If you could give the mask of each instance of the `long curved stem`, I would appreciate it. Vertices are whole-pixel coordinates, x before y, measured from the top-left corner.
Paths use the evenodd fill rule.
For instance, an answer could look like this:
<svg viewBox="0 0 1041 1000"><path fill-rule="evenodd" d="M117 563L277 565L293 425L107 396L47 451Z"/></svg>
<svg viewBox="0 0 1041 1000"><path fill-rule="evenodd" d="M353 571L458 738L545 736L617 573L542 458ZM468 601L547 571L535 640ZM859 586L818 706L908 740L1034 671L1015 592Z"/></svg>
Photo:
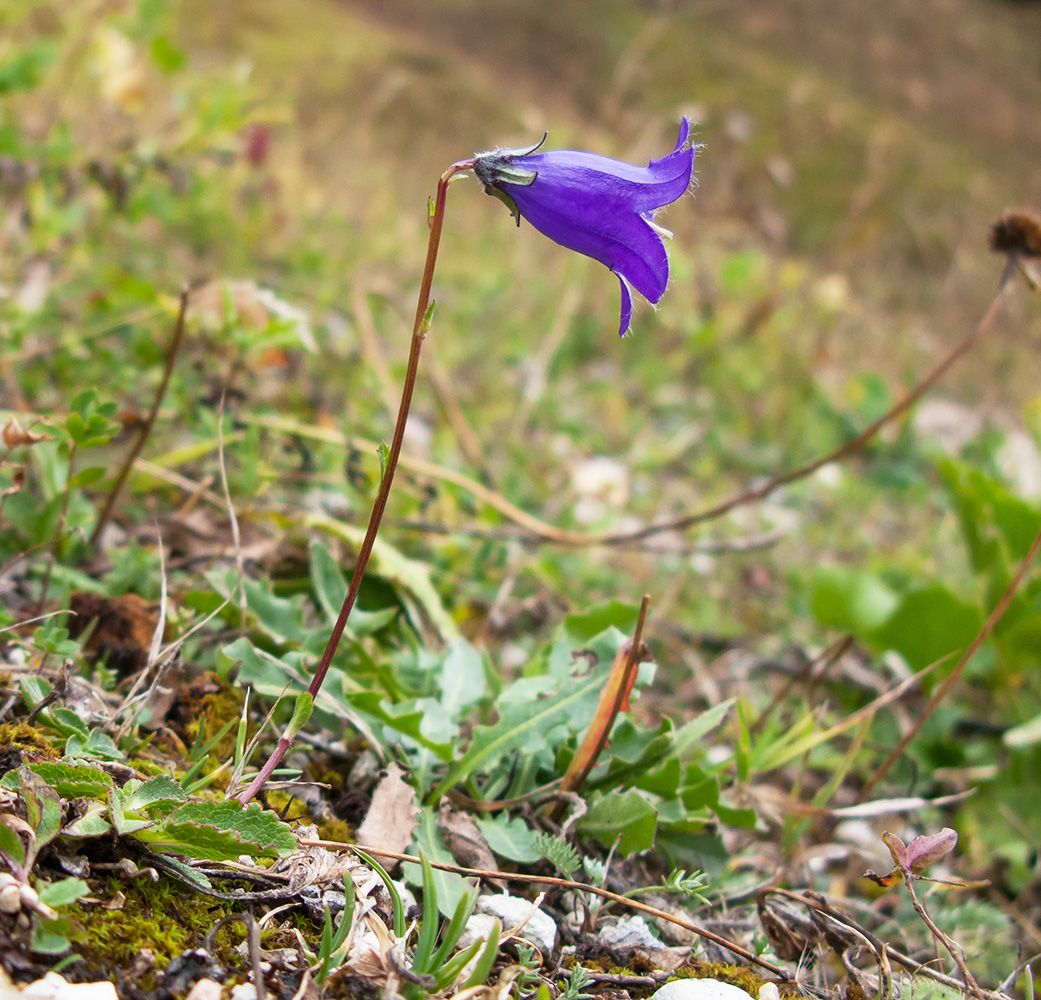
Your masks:
<svg viewBox="0 0 1041 1000"><path fill-rule="evenodd" d="M471 158L454 164L440 177L429 223L430 235L415 317L406 374L393 435L386 458L379 488L345 599L309 688L312 698L317 698L357 598L390 493L401 449L415 385L422 346L429 325L430 293L443 225L448 187L453 177L473 167L474 162ZM243 804L248 803L260 790L284 757L293 741L283 734L272 754L259 773L239 799Z"/></svg>

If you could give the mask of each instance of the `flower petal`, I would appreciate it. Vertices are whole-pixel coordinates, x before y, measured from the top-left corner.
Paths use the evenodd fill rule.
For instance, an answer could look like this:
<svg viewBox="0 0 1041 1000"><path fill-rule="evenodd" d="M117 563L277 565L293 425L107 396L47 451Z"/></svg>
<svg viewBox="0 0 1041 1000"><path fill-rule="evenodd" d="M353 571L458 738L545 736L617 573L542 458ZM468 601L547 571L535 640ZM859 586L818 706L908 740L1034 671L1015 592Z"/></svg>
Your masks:
<svg viewBox="0 0 1041 1000"><path fill-rule="evenodd" d="M668 256L662 239L646 220L630 211L614 211L603 205L595 192L586 192L573 198L565 211L549 203L540 190L537 181L528 188L510 188L510 194L515 198L522 217L547 237L562 245L599 261L616 273L625 277L645 298L656 304L661 298L667 286L669 274Z"/></svg>
<svg viewBox="0 0 1041 1000"><path fill-rule="evenodd" d="M525 157L520 161L524 167L539 171L545 198L567 198L569 193L595 191L600 198L622 209L634 210L641 215L671 203L683 195L689 188L693 170L694 150L681 148L689 133L689 122L684 118L676 151L658 160L652 160L645 168L589 152L569 150L554 150Z"/></svg>
<svg viewBox="0 0 1041 1000"><path fill-rule="evenodd" d="M621 291L621 302L619 336L624 338L630 329L633 311L633 303L629 284L624 277L619 274L619 278Z"/></svg>

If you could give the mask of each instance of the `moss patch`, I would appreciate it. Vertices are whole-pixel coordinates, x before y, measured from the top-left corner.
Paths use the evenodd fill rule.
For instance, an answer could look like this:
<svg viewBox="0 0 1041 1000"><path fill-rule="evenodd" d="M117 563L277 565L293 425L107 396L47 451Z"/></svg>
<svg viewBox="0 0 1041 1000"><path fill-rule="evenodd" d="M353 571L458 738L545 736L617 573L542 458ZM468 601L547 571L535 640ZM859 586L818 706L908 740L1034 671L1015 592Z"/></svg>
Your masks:
<svg viewBox="0 0 1041 1000"><path fill-rule="evenodd" d="M10 748L56 759L60 754L52 745L52 741L42 729L25 722L7 723L0 724L0 748Z"/></svg>
<svg viewBox="0 0 1041 1000"><path fill-rule="evenodd" d="M144 948L154 953L157 969L162 970L174 956L198 945L216 922L236 907L231 903L196 893L163 875L156 884L140 878L128 884L112 876L95 890L95 895L104 900L117 898L119 892L126 896L121 908L113 909L77 904L64 911L82 928L75 938L75 948L91 966L109 970L129 966ZM230 962L230 949L238 939L233 925L218 932L215 948L216 956L221 962Z"/></svg>

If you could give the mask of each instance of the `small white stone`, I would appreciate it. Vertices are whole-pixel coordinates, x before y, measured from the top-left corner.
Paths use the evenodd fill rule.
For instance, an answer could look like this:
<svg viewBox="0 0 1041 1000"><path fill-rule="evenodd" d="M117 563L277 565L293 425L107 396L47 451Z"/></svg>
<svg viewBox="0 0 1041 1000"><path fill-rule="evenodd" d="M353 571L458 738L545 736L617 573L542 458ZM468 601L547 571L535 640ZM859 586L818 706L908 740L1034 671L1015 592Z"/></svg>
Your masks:
<svg viewBox="0 0 1041 1000"><path fill-rule="evenodd" d="M197 981L186 996L185 1000L220 1000L222 992L221 985L215 981L207 978L204 978Z"/></svg>
<svg viewBox="0 0 1041 1000"><path fill-rule="evenodd" d="M653 934L642 916L634 916L621 919L616 923L605 927L598 933L599 941L604 947L617 951L625 952L638 948L655 951L666 947Z"/></svg>
<svg viewBox="0 0 1041 1000"><path fill-rule="evenodd" d="M537 947L544 957L548 958L555 948L557 932L556 923L539 909L532 913L533 905L529 900L503 893L498 895L482 896L477 903L477 910L497 917L503 922L504 935L523 922L527 920L519 936L529 941Z"/></svg>
<svg viewBox="0 0 1041 1000"><path fill-rule="evenodd" d="M231 1000L257 1000L257 994L256 987L251 983L242 983L231 988Z"/></svg>
<svg viewBox="0 0 1041 1000"><path fill-rule="evenodd" d="M487 940L496 925L501 923L494 915L482 913L473 913L468 920L457 944L458 950L464 950L478 940Z"/></svg>
<svg viewBox="0 0 1041 1000"><path fill-rule="evenodd" d="M683 979L666 983L652 995L652 1000L752 1000L746 991L727 983L709 979Z"/></svg>
<svg viewBox="0 0 1041 1000"><path fill-rule="evenodd" d="M19 995L28 1000L118 1000L114 985L109 982L100 982L76 984L69 983L59 974L49 971L43 978L29 985Z"/></svg>

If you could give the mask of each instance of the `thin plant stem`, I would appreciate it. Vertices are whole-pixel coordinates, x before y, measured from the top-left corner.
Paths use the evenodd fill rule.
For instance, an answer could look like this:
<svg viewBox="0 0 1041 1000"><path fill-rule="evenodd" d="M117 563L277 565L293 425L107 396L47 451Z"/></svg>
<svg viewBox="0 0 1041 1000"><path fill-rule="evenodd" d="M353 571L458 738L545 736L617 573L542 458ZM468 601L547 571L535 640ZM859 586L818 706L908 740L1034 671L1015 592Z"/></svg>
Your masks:
<svg viewBox="0 0 1041 1000"><path fill-rule="evenodd" d="M473 167L475 160L469 159L452 164L440 177L429 220L430 235L417 305L405 378L391 444L387 453L379 488L345 599L321 659L309 686L310 695L316 700L357 598L392 486L414 391L422 345L428 329L432 281L442 232L449 184L455 176ZM271 756L246 790L238 798L245 805L258 793L289 750L292 741L283 734Z"/></svg>
<svg viewBox="0 0 1041 1000"><path fill-rule="evenodd" d="M188 285L182 285L178 310L171 341L166 353L165 367L161 381L157 389L150 412L134 443L125 458L115 481L107 497L89 541L91 549L96 546L109 519L128 476L150 435L166 393L183 338L188 300Z"/></svg>
<svg viewBox="0 0 1041 1000"><path fill-rule="evenodd" d="M969 970L959 947L952 939L938 928L917 895L914 888L915 877L910 871L904 870L904 881L911 898L915 911L927 926L938 942L947 950L958 966L964 978L965 984L978 998L983 996L979 985Z"/></svg>

